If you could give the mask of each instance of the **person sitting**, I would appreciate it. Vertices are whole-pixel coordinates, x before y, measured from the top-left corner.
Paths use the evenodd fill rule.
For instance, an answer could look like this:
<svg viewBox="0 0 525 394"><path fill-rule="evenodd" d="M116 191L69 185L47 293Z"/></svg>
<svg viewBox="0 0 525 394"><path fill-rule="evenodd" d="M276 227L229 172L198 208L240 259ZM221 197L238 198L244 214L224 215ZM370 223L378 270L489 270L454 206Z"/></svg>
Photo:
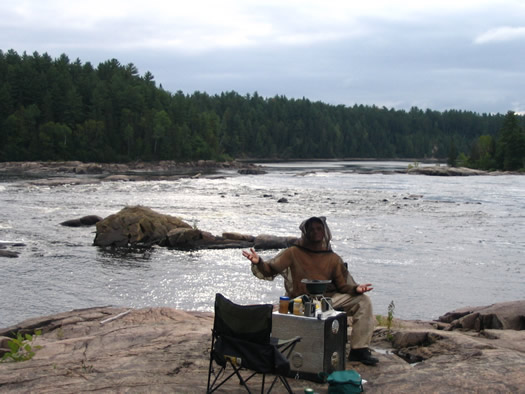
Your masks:
<svg viewBox="0 0 525 394"><path fill-rule="evenodd" d="M377 365L378 359L372 356L369 347L375 325L375 319L370 298L365 294L373 289L372 284L357 284L348 271L343 261L339 255L332 251L330 244L331 234L324 217L311 217L301 223L299 227L301 231L301 238L292 246L282 251L270 260L265 261L252 249L241 252L252 264L252 273L260 279L272 280L279 275L283 277L286 293L291 299L307 293L306 285L300 281L304 279L317 280L331 280L324 295L331 297L334 309L343 309L352 319L352 329L350 337L350 346L349 361L359 361L367 365Z"/></svg>

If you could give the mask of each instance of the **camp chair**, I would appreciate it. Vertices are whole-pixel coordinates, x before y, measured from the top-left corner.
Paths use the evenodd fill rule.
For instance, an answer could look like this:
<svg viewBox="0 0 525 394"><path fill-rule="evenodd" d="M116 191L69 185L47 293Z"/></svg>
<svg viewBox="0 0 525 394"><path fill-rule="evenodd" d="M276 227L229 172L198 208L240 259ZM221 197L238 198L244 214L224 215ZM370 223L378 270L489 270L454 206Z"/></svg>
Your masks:
<svg viewBox="0 0 525 394"><path fill-rule="evenodd" d="M276 375L267 393L271 391L278 378L290 394L292 391L286 379L286 375L290 374L290 365L287 358L301 338L297 337L284 341L271 337L273 308L272 304L242 306L234 303L218 293L215 299L215 314L212 338L208 378L207 393L212 393L234 376L238 376L239 382L251 394L247 382L257 374L262 374L261 393L264 393L265 378L266 374ZM215 371L214 366L219 366L218 372ZM245 377L241 374L250 375Z"/></svg>

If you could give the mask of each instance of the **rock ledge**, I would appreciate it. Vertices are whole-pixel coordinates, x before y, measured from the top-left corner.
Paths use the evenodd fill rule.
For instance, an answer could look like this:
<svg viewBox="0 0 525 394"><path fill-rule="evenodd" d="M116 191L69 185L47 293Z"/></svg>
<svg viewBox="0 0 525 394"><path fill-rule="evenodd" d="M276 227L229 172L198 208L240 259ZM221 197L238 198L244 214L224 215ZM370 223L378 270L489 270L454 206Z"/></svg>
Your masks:
<svg viewBox="0 0 525 394"><path fill-rule="evenodd" d="M209 313L189 312L164 307L139 309L101 307L72 311L45 317L30 319L11 327L0 330L0 336L16 332L32 332L39 327L43 332L33 344L43 346L30 361L0 364L0 392L64 393L98 391L106 392L191 393L204 393L206 388L213 315ZM426 391L434 393L483 392L499 393L522 392L525 384L525 330L447 331L448 322L394 321L390 331L385 327L377 327L371 344L380 361L377 367L370 367L357 363L347 363L347 369L356 369L367 381L365 391L369 393L422 392ZM326 385L300 380L289 379L294 392L303 392L304 388L310 387L321 393L326 392ZM236 381L224 385L223 393L243 393ZM516 301L516 306L523 308L525 301Z"/></svg>

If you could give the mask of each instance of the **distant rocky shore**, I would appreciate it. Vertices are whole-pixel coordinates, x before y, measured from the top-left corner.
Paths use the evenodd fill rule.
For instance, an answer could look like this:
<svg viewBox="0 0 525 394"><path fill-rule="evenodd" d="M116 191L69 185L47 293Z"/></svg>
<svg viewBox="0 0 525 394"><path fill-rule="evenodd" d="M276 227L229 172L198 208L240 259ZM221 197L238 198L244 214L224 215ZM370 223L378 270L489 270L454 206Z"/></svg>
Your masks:
<svg viewBox="0 0 525 394"><path fill-rule="evenodd" d="M199 177L205 175L210 176L220 170L231 170L241 174L262 174L266 172L259 166L235 160L226 162L219 162L211 160L199 160L188 162L162 161L152 162L114 163L85 163L78 161L52 162L0 162L0 175L21 176L32 177L37 179L50 178L57 183L84 183L98 181L119 181L162 180L176 179L184 177Z"/></svg>
<svg viewBox="0 0 525 394"><path fill-rule="evenodd" d="M437 166L416 167L408 168L405 173L412 174L435 176L463 176L486 175L524 175L525 173L505 171L486 171L468 168L466 167L458 167L441 166L437 165Z"/></svg>
<svg viewBox="0 0 525 394"><path fill-rule="evenodd" d="M243 161L236 160L225 162L220 162L212 160L199 160L187 162L163 161L149 162L115 163L85 163L78 161L50 162L0 162L0 176L16 176L29 178L32 183L49 185L90 183L108 181L174 180L179 178L198 177L206 176L211 177L224 176L224 170L243 175L258 175L267 173L263 166ZM364 173L402 173L435 176L455 176L524 174L519 172L504 172L498 171L490 172L461 167L449 167L445 165L425 166L409 166L404 170L385 170L357 171Z"/></svg>
<svg viewBox="0 0 525 394"><path fill-rule="evenodd" d="M32 334L37 330L43 331L30 346L41 347L30 361L0 363L0 391L8 393L28 392L43 393L101 392L204 393L206 388L213 313L188 312L166 307L136 309L108 307L97 307L72 311L31 319L0 330L0 348L6 348L9 338L17 333ZM436 321L410 321L394 319L390 327L376 326L371 346L379 362L377 366L366 366L357 362L347 362L346 369L356 369L366 381L364 388L366 393L524 393L525 380L525 300L480 307L468 307L447 313ZM302 393L307 386L319 393L326 393L327 385L293 378L288 380L295 393ZM244 392L237 382L230 380L218 393L239 393Z"/></svg>

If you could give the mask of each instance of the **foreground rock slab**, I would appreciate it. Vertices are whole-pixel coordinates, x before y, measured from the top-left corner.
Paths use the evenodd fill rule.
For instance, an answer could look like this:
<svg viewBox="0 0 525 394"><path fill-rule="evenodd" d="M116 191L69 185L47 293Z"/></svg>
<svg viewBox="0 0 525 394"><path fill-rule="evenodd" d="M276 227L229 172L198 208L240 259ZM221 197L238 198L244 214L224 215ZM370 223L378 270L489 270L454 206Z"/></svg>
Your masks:
<svg viewBox="0 0 525 394"><path fill-rule="evenodd" d="M33 359L25 362L0 364L0 392L71 393L96 391L109 392L158 393L206 393L213 316L209 313L186 312L169 308L151 308L132 310L108 307L78 310L43 318L29 320L17 326L1 330L0 335L4 335L13 329L24 332L41 327L44 333L35 340L34 345L42 346ZM231 380L218 393L243 393L236 381ZM309 382L291 380L293 388L299 392L310 386ZM123 313L123 317L108 320Z"/></svg>
<svg viewBox="0 0 525 394"><path fill-rule="evenodd" d="M15 332L32 332L39 327L43 332L33 344L42 346L33 359L25 362L0 364L0 392L71 393L97 391L103 392L158 393L204 393L206 389L213 314L209 313L186 312L170 308L149 308L134 310L122 308L102 307L79 310L28 320L0 331L0 336ZM375 368L357 363L347 363L347 369L356 369L366 381L365 391L369 393L397 393L420 392L443 393L521 393L525 384L525 330L447 331L446 323L394 320L392 328L379 327L375 330L372 346L380 362ZM289 379L294 392L301 393L309 386L319 393L326 393L327 385L301 380ZM220 393L237 393L244 392L234 380L224 386Z"/></svg>

